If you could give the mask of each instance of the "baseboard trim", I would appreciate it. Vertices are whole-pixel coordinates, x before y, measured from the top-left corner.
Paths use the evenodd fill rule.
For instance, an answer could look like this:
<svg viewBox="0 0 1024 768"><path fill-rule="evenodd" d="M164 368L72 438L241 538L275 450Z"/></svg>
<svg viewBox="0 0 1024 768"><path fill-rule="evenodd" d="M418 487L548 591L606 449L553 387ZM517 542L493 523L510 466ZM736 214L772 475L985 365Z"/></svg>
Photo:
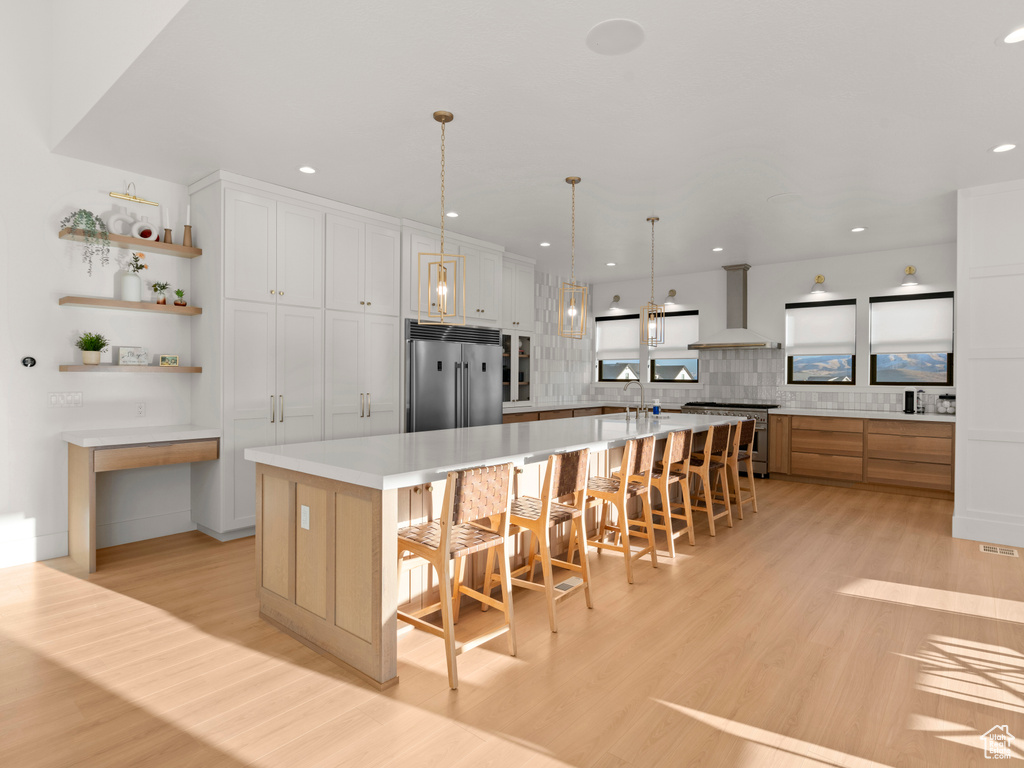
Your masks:
<svg viewBox="0 0 1024 768"><path fill-rule="evenodd" d="M204 534L222 542L230 541L255 535L255 526L251 526L227 532L218 532L208 528L198 523L195 528Z"/></svg>
<svg viewBox="0 0 1024 768"><path fill-rule="evenodd" d="M954 538L1013 547L1024 547L1024 520L1013 522L995 521L967 515L955 515L952 520L952 534Z"/></svg>
<svg viewBox="0 0 1024 768"><path fill-rule="evenodd" d="M68 536L66 531L58 533L7 540L0 539L0 568L18 565L67 556L69 552L68 547Z"/></svg>

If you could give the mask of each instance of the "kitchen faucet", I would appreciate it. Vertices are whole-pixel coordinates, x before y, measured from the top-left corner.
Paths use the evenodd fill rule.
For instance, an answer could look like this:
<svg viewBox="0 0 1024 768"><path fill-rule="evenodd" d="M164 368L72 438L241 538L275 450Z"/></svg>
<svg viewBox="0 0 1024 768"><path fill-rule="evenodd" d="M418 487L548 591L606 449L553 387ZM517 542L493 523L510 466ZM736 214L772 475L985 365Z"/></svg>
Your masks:
<svg viewBox="0 0 1024 768"><path fill-rule="evenodd" d="M640 387L641 395L640 405L637 414L637 419L639 419L640 412L644 413L646 418L646 409L643 385L638 379L632 379L627 381L624 387L623 391L626 391L631 384L636 384ZM628 419L628 408L627 410L627 421Z"/></svg>

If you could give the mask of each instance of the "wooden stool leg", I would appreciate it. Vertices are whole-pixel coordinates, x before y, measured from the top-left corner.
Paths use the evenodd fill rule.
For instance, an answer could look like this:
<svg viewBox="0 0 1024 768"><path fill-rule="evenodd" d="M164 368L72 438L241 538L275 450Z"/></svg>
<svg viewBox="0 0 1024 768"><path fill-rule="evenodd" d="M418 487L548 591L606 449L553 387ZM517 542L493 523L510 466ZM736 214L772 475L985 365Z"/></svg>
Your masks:
<svg viewBox="0 0 1024 768"><path fill-rule="evenodd" d="M668 555L673 560L676 555L674 541L671 511L671 501L667 482L665 485L653 486L658 490L661 502L661 508L659 513L666 528L667 546ZM665 470L667 473L668 469L666 466Z"/></svg>
<svg viewBox="0 0 1024 768"><path fill-rule="evenodd" d="M680 481L680 487L681 499L687 527L689 544L695 547L694 526L692 506L689 487L687 483Z"/></svg>
<svg viewBox="0 0 1024 768"><path fill-rule="evenodd" d="M713 498L713 493L710 487L710 475L706 463L701 469L702 471L697 474L703 494L703 501L707 511L710 533L712 537L716 536L714 519Z"/></svg>
<svg viewBox="0 0 1024 768"><path fill-rule="evenodd" d="M628 583L632 584L634 580L632 568L632 554L629 533L629 527L626 521L627 512L624 499L621 504L616 504L616 510L618 514L619 526L619 530L621 537L621 545L623 549L626 575Z"/></svg>
<svg viewBox="0 0 1024 768"><path fill-rule="evenodd" d="M456 556L453 571L452 600L452 617L453 623L458 623L460 614L461 600L461 589L465 571L465 558Z"/></svg>
<svg viewBox="0 0 1024 768"><path fill-rule="evenodd" d="M438 574L441 593L440 598L440 606L448 670L448 676L451 689L456 690L458 686L458 679L456 663L457 649L455 639L452 613L453 609L451 583L451 560L444 552L441 561L433 564Z"/></svg>
<svg viewBox="0 0 1024 768"><path fill-rule="evenodd" d="M578 543L580 555L580 561L581 573L584 583L584 591L586 603L588 608L593 608L590 586L590 577L587 548L586 545L585 522L584 517L578 517L572 519L570 533L570 540ZM568 562L572 562L571 556Z"/></svg>
<svg viewBox="0 0 1024 768"><path fill-rule="evenodd" d="M509 558L506 547L507 543L503 542L493 549L497 549L498 564L501 584L502 599L506 621L509 627L507 634L508 640L508 647L510 655L515 656L517 651L514 627Z"/></svg>
<svg viewBox="0 0 1024 768"><path fill-rule="evenodd" d="M647 538L650 549L650 558L652 563L652 567L657 568L658 564L655 531L653 523L653 515L650 492L650 488L641 498L643 511L647 533Z"/></svg>
<svg viewBox="0 0 1024 768"><path fill-rule="evenodd" d="M534 577L535 565L537 554L541 553L540 546L541 548L540 538L536 531L530 530L530 536L529 553L527 562L528 568L526 580L532 583ZM533 552L536 546L538 552Z"/></svg>
<svg viewBox="0 0 1024 768"><path fill-rule="evenodd" d="M483 594L490 596L493 589L494 564L495 552L495 548L491 547L487 551L483 589ZM490 606L485 603L481 603L481 611L486 612Z"/></svg>
<svg viewBox="0 0 1024 768"><path fill-rule="evenodd" d="M739 470L739 463L737 459L736 463L730 464L728 468L732 477L733 491L734 497L739 519L744 520Z"/></svg>
<svg viewBox="0 0 1024 768"><path fill-rule="evenodd" d="M557 629L555 610L555 602L553 576L550 549L550 533L548 528L542 535L537 537L540 553L544 584L545 595L548 603L549 623L551 632L556 633Z"/></svg>
<svg viewBox="0 0 1024 768"><path fill-rule="evenodd" d="M750 490L753 512L758 512L754 475L752 465L752 458L748 455L744 461Z"/></svg>
<svg viewBox="0 0 1024 768"><path fill-rule="evenodd" d="M723 497L727 512L726 518L729 528L734 527L731 502L729 497L728 484L728 478L727 467L724 467L716 473L717 477L717 482L722 485Z"/></svg>

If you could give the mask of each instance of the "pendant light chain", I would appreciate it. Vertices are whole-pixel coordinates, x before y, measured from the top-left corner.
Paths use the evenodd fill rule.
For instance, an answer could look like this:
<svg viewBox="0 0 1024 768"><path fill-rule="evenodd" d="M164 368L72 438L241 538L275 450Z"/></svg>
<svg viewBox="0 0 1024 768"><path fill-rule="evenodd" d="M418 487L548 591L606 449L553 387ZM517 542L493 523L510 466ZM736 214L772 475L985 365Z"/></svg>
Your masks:
<svg viewBox="0 0 1024 768"><path fill-rule="evenodd" d="M441 182L441 208L440 227L441 231L440 240L440 250L442 254L445 252L444 246L445 234L444 230L445 224L445 122L441 121L441 172L440 176Z"/></svg>
<svg viewBox="0 0 1024 768"><path fill-rule="evenodd" d="M571 282L575 284L574 268L575 258L575 182L572 185L572 214L571 237Z"/></svg>
<svg viewBox="0 0 1024 768"><path fill-rule="evenodd" d="M654 259L655 249L654 238L655 218L652 216L651 223L652 232L651 239L651 304L654 304Z"/></svg>

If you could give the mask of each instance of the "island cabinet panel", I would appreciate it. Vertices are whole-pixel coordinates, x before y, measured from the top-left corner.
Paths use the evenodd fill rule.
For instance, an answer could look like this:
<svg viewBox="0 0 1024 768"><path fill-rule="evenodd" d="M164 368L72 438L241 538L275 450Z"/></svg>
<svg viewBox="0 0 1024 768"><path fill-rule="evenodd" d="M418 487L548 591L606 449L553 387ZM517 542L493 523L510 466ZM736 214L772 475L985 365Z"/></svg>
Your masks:
<svg viewBox="0 0 1024 768"><path fill-rule="evenodd" d="M262 536L262 566L261 583L264 588L286 599L292 599L292 543L294 539L292 492L289 481L280 478L270 477L264 480L262 487L262 504L264 511L261 522Z"/></svg>
<svg viewBox="0 0 1024 768"><path fill-rule="evenodd" d="M791 470L790 466L791 456L791 439L790 416L784 415L769 415L769 460L768 473L776 473L789 474Z"/></svg>
<svg viewBox="0 0 1024 768"><path fill-rule="evenodd" d="M859 456L848 456L794 452L791 458L791 471L793 475L830 479L859 481L863 479L863 459Z"/></svg>
<svg viewBox="0 0 1024 768"><path fill-rule="evenodd" d="M336 494L335 505L336 596L335 626L370 644L373 639L372 627L373 617L369 597L372 593L374 539L373 506L370 499L347 493Z"/></svg>
<svg viewBox="0 0 1024 768"><path fill-rule="evenodd" d="M327 618L327 586L325 576L327 565L327 490L298 483L296 489L295 539L296 543L296 604L322 618Z"/></svg>

